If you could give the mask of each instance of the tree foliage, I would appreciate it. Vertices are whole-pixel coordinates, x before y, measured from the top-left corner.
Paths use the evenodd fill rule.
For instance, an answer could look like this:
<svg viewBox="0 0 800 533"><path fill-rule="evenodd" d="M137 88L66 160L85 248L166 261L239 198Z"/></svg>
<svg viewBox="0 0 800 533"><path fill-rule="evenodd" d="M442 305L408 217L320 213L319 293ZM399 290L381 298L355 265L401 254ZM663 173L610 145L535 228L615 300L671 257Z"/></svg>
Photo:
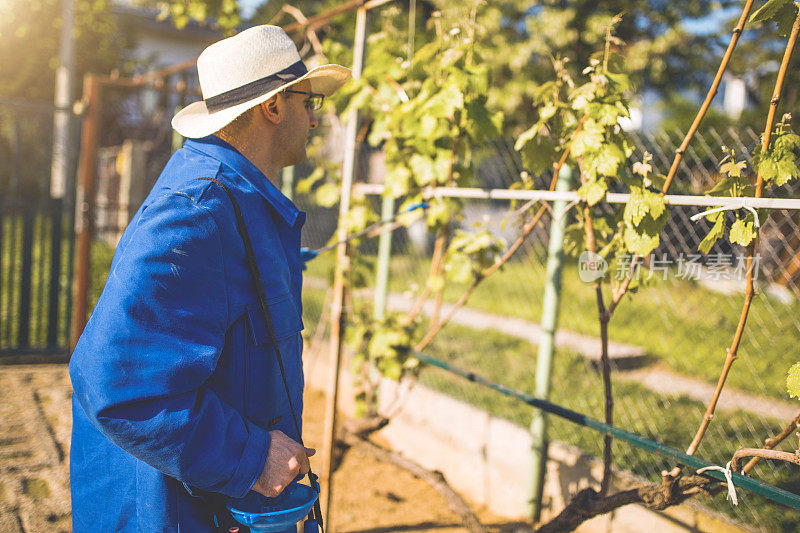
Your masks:
<svg viewBox="0 0 800 533"><path fill-rule="evenodd" d="M61 0L4 0L0 5L0 95L52 102L54 89L54 73L57 66L60 41L61 13ZM110 12L111 2L107 0L76 0L75 35L75 68L77 80L86 72L108 72L119 65L123 50L131 44L129 33Z"/></svg>
<svg viewBox="0 0 800 533"><path fill-rule="evenodd" d="M135 0L137 4L158 9L160 18L171 20L177 29L181 29L191 22L209 26L226 34L231 34L242 21L240 15L240 5L238 0Z"/></svg>
<svg viewBox="0 0 800 533"><path fill-rule="evenodd" d="M475 22L475 45L484 62L492 66L492 79L487 91L489 106L504 111L507 126L513 134L534 121L532 106L555 61L561 62L568 73L575 78L603 42L605 29L613 16L624 15L617 25L616 37L627 45L621 49L632 84L640 90L651 89L657 93L666 116L685 129L691 117L683 110L693 107L692 96L706 91L735 21L720 19L716 14L729 12L741 3L736 0L613 0L608 2L545 0L532 4L525 0L490 0L482 5ZM729 69L730 74L747 80L749 100L755 105L744 113L742 120L749 125L757 125L769 102L770 77L764 67L779 59L782 37L774 31L776 23L785 32L794 5L791 0L769 2L750 22L741 45L746 52L736 56ZM238 0L139 0L159 7L179 24L193 19L213 24L225 31L232 31L240 21ZM432 13L440 13L444 27L451 27L471 9L472 3L437 0L419 0L416 12L417 43L429 42L433 37ZM355 15L351 12L331 18L318 32L320 38L333 35L348 51L342 64L352 64L352 43ZM285 1L267 0L261 4L248 22L252 24L285 24L295 20L281 11ZM342 4L336 0L300 0L289 3L309 17ZM790 71L785 99L790 110L800 97L800 71L796 58ZM389 4L395 12L397 28L408 28L408 2ZM685 21L707 21L695 24L702 30L688 31ZM713 119L722 126L732 124L720 114ZM381 31L380 22L372 21L370 33ZM407 36L404 32L397 45L405 46Z"/></svg>

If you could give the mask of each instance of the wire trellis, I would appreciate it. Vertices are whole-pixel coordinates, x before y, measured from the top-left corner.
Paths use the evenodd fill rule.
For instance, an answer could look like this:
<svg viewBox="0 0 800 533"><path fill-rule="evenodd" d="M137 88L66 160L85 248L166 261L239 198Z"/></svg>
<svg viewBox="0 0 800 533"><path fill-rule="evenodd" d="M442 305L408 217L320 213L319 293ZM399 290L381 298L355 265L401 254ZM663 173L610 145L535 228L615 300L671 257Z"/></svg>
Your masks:
<svg viewBox="0 0 800 533"><path fill-rule="evenodd" d="M703 219L693 223L689 218L709 207L674 206L658 247L647 259L641 272L643 287L620 305L610 325L610 337L628 357L617 358L614 363L615 425L678 449L685 449L699 425L739 317L744 296L743 248L722 239L704 256L696 248L711 226ZM800 341L800 267L800 211L773 209L761 229L756 278L759 294L751 309L739 360L735 363L714 421L696 455L715 464L725 464L738 446L760 447L765 439L780 431L798 410L785 395L785 372L796 360L795 347ZM432 356L517 390L533 393L537 349L523 333L510 333L503 323L512 319L535 325L541 318L550 219L547 214L512 260L477 289L466 306L481 317L480 324L457 317L441 331L427 352ZM603 387L597 363L599 340L594 351L557 341L551 401L592 417L603 418ZM722 146L732 147L750 163L750 150L757 145L758 135L752 131L707 131L697 134L681 165L673 187L674 194L703 194L719 177L717 161L724 156ZM421 224L393 232L388 310L405 310L424 284L432 255L432 237ZM593 290L580 280L577 262L568 259L563 276L559 329L560 335L596 338L599 334ZM423 383L527 428L533 409L486 389L428 368L419 377ZM735 509L722 498L698 498L695 504L759 530L778 531L800 527L800 514L756 496L746 496ZM523 168L511 140L497 140L480 153L476 186L483 188L509 187ZM516 235L513 219L502 226L510 207L507 201L464 199L463 229L482 224L510 243ZM326 281L334 260L322 256L310 263L306 276L306 328L312 331L323 310ZM615 441L614 465L656 482L672 462ZM652 134L634 133L636 161L647 151L653 155L653 168L668 167L683 136L679 131ZM309 197L295 199L309 214L303 237L305 246L318 247L329 240L336 226L336 211L315 206ZM551 437L576 446L598 457L602 452L602 440L595 432L551 419ZM751 475L792 492L800 492L792 466L762 462ZM369 240L357 250L368 262L374 259L378 243ZM764 196L796 198L796 186L768 192ZM465 287L447 287L444 304L455 301ZM362 157L361 177L381 174ZM542 176L535 183L543 190L549 178ZM379 211L380 198L367 197Z"/></svg>

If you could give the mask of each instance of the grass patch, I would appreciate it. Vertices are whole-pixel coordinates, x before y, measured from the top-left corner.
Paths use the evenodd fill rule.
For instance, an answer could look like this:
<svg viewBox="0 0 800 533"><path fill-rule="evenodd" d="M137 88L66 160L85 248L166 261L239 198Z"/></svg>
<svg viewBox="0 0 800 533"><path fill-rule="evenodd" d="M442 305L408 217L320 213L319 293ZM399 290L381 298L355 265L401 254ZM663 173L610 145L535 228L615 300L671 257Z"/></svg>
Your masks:
<svg viewBox="0 0 800 533"><path fill-rule="evenodd" d="M52 221L40 213L26 220L21 216L6 217L0 220L0 298L0 348L17 348L20 343L20 305L22 297L23 236L25 232L23 226L28 223L31 228L30 233L33 237L30 247L31 261L29 307L29 348L45 348L47 344L47 331L50 312L49 305L49 296L51 284L52 236ZM58 282L59 304L57 315L58 325L56 336L58 344L65 348L68 344L70 313L68 306L72 289L72 281L69 277L70 267L70 234L69 217L63 217L60 262L60 273ZM89 303L91 309L98 299L108 273L114 248L101 241L95 241L92 245L90 291Z"/></svg>
<svg viewBox="0 0 800 533"><path fill-rule="evenodd" d="M650 286L644 287L620 304L609 326L610 338L615 341L641 346L652 356L676 372L716 383L725 357L725 351L732 339L740 316L743 295L726 295L711 291L695 282L671 278L666 281L653 279ZM796 347L800 344L800 300L785 304L760 295L753 302L739 353L740 357L728 378L728 386L768 397L786 399L785 378L788 368L800 358ZM537 322L541 319L545 275L544 259L537 260L533 251L527 261L510 261L498 274L486 279L470 298L468 306L495 314L516 317ZM559 327L587 335L600 336L594 292L590 286L580 281L575 263L567 263L563 271L562 294ZM394 255L391 264L390 290L402 293L424 283L429 269L429 260L405 255ZM321 256L309 263L308 276L327 277L333 265L333 256ZM455 302L466 287L449 284L444 293L445 301Z"/></svg>
<svg viewBox="0 0 800 533"><path fill-rule="evenodd" d="M23 480L22 485L23 493L33 499L44 499L50 497L51 491L46 481L38 478L28 478Z"/></svg>
<svg viewBox="0 0 800 533"><path fill-rule="evenodd" d="M532 394L534 390L537 348L524 340L491 330L478 330L451 324L425 353L504 385ZM701 403L684 397L663 397L638 384L614 379L615 413L614 425L678 449L685 449L695 432L706 408ZM554 358L551 402L601 420L605 419L602 377L598 371L580 355L559 349ZM523 403L437 368L425 367L419 377L423 384L525 428L530 425L535 410ZM754 420L753 415L742 411L719 411L698 451L698 456L717 464L725 464L738 446L749 446L782 428L782 422L774 420ZM740 491L741 506L734 508L720 496L712 499L702 495L696 501L745 523L757 524L769 531L797 530L800 525L800 511L789 510L754 494ZM613 453L615 466L656 482L660 481L660 471L674 466L673 462L623 442L615 441ZM602 456L603 435L554 416L548 416L550 438L571 444L596 457ZM755 478L796 493L800 492L800 484L794 466L761 463L752 473ZM303 291L306 328L314 327L319 319L325 290L308 288Z"/></svg>

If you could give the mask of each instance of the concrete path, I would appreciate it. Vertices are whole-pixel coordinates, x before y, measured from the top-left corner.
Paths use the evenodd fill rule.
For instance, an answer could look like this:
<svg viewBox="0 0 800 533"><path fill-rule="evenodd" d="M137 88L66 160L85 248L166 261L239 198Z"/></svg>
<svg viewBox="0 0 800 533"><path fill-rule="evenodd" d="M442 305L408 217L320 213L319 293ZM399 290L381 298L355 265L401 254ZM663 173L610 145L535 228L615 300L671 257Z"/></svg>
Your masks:
<svg viewBox="0 0 800 533"><path fill-rule="evenodd" d="M672 397L685 396L701 402L706 406L713 397L715 386L704 381L677 374L668 370L653 368L643 368L637 370L615 373L615 379L633 381L665 397ZM726 385L717 404L717 409L728 410L738 409L761 416L774 418L780 421L790 422L800 411L800 402L796 403L771 399L735 390Z"/></svg>
<svg viewBox="0 0 800 533"><path fill-rule="evenodd" d="M647 362L645 348L609 341L609 356L616 371L614 379L633 381L665 397L685 396L707 405L713 396L715 386L703 381L665 370L653 368L624 369ZM544 329L537 323L522 319L496 315L472 308L463 307L455 313L451 322L477 329L491 329L526 340L537 345ZM774 417L788 422L800 412L800 404L775 400L735 390L726 386L717 405L717 409L730 410L738 409L762 416ZM599 338L559 329L555 339L557 348L564 348L580 354L588 360L599 362L601 347ZM409 311L414 303L400 294L392 293L387 300L387 307L397 311ZM423 313L429 316L433 313L434 304L429 300L423 307ZM441 314L448 314L453 306L449 304L443 304Z"/></svg>
<svg viewBox="0 0 800 533"><path fill-rule="evenodd" d="M28 366L9 366L0 368L0 497L0 533L38 532L67 533L71 531L70 499L67 461L71 428L71 413L70 408L71 388L65 365L32 365Z"/></svg>
<svg viewBox="0 0 800 533"><path fill-rule="evenodd" d="M453 317L452 322L475 329L490 329L523 339L538 345L544 329L537 323L519 318L497 315L465 306L458 310ZM557 347L566 349L579 353L586 358L595 361L600 361L601 342L598 338L560 329L556 333L555 343ZM641 360L646 356L644 348L611 341L609 341L609 358L620 368ZM387 298L387 307L392 310L406 312L411 310L413 303L410 299L392 292ZM423 313L430 317L433 313L435 303L428 300L423 306ZM442 303L440 317L449 314L453 308L452 304Z"/></svg>

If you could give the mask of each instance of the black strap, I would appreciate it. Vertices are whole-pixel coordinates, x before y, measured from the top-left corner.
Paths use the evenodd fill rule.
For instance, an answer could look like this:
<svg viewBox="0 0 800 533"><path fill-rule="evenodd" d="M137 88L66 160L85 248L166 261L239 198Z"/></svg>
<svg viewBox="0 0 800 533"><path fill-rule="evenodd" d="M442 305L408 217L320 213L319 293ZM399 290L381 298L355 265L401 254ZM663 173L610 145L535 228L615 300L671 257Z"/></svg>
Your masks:
<svg viewBox="0 0 800 533"><path fill-rule="evenodd" d="M237 229L243 241L249 269L255 284L260 306L265 317L268 333L272 339L291 412L300 444L304 446L300 430L298 418L294 408L285 372L284 366L267 301L264 288L249 235L239 206L230 190L219 180L209 177L203 177L196 180L210 181L219 186L227 195L232 203L237 222ZM322 518L319 497L308 517L317 520L322 531ZM308 475L313 489L318 477L309 469Z"/></svg>

